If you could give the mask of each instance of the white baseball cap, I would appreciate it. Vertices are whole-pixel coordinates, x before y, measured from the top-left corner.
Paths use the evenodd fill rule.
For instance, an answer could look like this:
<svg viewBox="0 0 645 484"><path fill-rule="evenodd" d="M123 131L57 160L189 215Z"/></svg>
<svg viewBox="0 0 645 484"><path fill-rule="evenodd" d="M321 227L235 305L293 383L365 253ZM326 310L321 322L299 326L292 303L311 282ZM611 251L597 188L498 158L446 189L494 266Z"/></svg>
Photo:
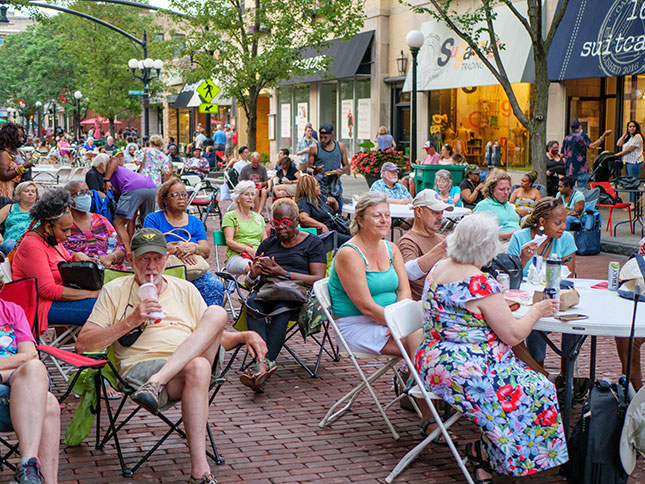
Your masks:
<svg viewBox="0 0 645 484"><path fill-rule="evenodd" d="M424 189L415 196L412 203L413 207L427 207L435 211L442 211L446 210L451 211L455 208L453 206L444 202L436 191L431 189Z"/></svg>

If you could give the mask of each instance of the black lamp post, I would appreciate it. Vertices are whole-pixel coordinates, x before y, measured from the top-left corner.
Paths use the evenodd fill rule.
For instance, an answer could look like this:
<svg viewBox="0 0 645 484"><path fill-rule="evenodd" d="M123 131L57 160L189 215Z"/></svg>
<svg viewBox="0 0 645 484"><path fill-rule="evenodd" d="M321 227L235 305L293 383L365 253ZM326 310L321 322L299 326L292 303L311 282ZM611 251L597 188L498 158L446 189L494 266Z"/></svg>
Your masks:
<svg viewBox="0 0 645 484"><path fill-rule="evenodd" d="M38 131L37 136L39 139L42 134L42 126L41 119L42 115L41 112L42 102L38 101L35 103L38 120L37 125Z"/></svg>
<svg viewBox="0 0 645 484"><path fill-rule="evenodd" d="M74 92L74 97L76 101L77 113L77 143L80 143L81 135L81 104L80 102L82 97L82 93L78 90Z"/></svg>
<svg viewBox="0 0 645 484"><path fill-rule="evenodd" d="M155 60L147 57L147 35L144 30L143 37L143 48L144 60L138 60L133 58L128 61L128 66L131 70L133 78L141 80L144 85L143 103L144 109L144 136L149 138L150 134L149 129L149 81L160 77L163 66L163 61L159 59ZM141 72L137 75L137 70Z"/></svg>
<svg viewBox="0 0 645 484"><path fill-rule="evenodd" d="M417 58L419 50L423 44L425 39L423 34L417 30L411 30L406 37L406 43L410 49L412 56L412 102L411 125L411 140L410 161L417 160L417 74Z"/></svg>

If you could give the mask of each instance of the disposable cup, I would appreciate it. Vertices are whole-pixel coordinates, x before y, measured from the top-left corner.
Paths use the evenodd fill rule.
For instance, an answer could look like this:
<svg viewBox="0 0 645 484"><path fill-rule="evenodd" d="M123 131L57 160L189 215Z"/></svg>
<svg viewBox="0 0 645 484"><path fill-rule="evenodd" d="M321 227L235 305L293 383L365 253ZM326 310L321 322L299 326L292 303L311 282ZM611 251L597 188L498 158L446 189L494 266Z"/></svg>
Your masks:
<svg viewBox="0 0 645 484"><path fill-rule="evenodd" d="M139 288L138 293L140 300L151 300L158 301L158 295L156 286L152 283L143 283ZM165 314L162 312L154 312L149 314L153 319L153 324L155 324L165 317Z"/></svg>

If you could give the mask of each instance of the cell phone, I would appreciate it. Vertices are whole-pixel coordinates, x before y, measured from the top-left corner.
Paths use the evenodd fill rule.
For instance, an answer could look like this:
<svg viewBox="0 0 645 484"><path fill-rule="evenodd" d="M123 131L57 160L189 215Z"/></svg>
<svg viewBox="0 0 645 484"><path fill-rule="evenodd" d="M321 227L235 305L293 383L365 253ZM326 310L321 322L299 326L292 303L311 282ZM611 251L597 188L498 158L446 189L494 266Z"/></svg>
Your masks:
<svg viewBox="0 0 645 484"><path fill-rule="evenodd" d="M563 314L565 315L554 316L554 318L564 322L587 319L589 318L589 316L582 314Z"/></svg>
<svg viewBox="0 0 645 484"><path fill-rule="evenodd" d="M41 153L37 151L33 151L30 157L30 161L35 161L39 160L39 159L42 155Z"/></svg>

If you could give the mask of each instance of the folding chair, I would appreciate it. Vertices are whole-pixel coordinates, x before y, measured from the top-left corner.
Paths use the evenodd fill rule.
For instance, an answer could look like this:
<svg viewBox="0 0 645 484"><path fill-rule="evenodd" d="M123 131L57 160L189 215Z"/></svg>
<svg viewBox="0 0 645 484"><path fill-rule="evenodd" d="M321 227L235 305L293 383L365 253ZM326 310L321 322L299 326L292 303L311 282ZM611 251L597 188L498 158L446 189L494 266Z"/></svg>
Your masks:
<svg viewBox="0 0 645 484"><path fill-rule="evenodd" d="M235 282L228 277L230 274L222 272L224 267L222 263L220 263L219 252L219 247L226 247L226 242L224 232L220 230L213 231L213 239L216 263L216 274L223 280L225 288L225 301L228 305L227 311L230 313L233 320L237 320L237 315L239 310L234 307L231 295L235 290Z"/></svg>
<svg viewBox="0 0 645 484"><path fill-rule="evenodd" d="M95 417L96 432L95 443L96 449L103 449L106 443L113 439L121 469L124 477L131 477L173 433L177 433L181 438L186 439L186 434L180 427L183 421L183 416L174 422L160 410L156 416L170 427L149 450L131 467L127 468L119 437L119 431L125 426L143 409L137 405L127 411L125 404L136 390L123 380L109 355L109 350L103 353L87 356L54 349L54 356L63 360L68 364L77 368L75 375L71 378L67 392L58 400L63 402L74 389L77 382L85 370L95 370L93 390L99 396L96 400ZM233 352L226 366L224 366L224 352L221 348L213 363L208 401L210 405L225 382L224 376L232 365L241 347L239 345ZM108 373L112 373L118 382L123 394L115 412L111 407L107 394L107 390L104 384L104 379ZM210 423L207 422L206 431L213 452L206 450L206 455L218 465L223 465L226 461L218 454ZM101 434L101 399L105 404L105 409L108 422L104 435ZM114 271L108 276L112 279L128 274L121 271ZM178 274L177 270L182 267L185 271L184 265L177 268L169 268L171 273ZM163 272L168 275L168 270Z"/></svg>
<svg viewBox="0 0 645 484"><path fill-rule="evenodd" d="M315 283L313 289L315 294L323 308L328 319L335 332L341 347L340 355L350 358L360 377L361 381L358 385L333 405L319 424L320 427L325 427L341 417L351 406L360 394L367 388L378 410L395 440L400 439L398 435L385 411L404 396L403 394L384 405L381 404L371 384L392 369L401 388L405 388L406 383L395 366L401 361L401 357L377 354L352 352L337 326L331 314L331 300L328 288L328 277ZM364 359L384 361L384 364L367 376L359 364L358 359ZM416 412L420 415L420 411L412 399Z"/></svg>
<svg viewBox="0 0 645 484"><path fill-rule="evenodd" d="M218 195L219 197L219 187L215 186L208 180L201 180L195 185L193 190L189 197L186 210L196 209L198 216L206 229L206 223L209 215L213 214L219 216L220 225L221 227L222 217L222 213L219 204Z"/></svg>
<svg viewBox="0 0 645 484"><path fill-rule="evenodd" d="M416 398L424 398L437 424L437 428L433 431L403 457L387 477L386 482L391 483L423 450L429 444L441 433L449 447L468 483L473 484L473 481L466 467L447 430L461 417L461 413L457 412L444 422L434 406L433 401L442 400L433 393L427 390L405 348L401 340L423 327L423 314L420 304L411 300L407 299L385 307L385 318L392 337L399 348L408 367L409 375L413 376L416 385L408 394Z"/></svg>

